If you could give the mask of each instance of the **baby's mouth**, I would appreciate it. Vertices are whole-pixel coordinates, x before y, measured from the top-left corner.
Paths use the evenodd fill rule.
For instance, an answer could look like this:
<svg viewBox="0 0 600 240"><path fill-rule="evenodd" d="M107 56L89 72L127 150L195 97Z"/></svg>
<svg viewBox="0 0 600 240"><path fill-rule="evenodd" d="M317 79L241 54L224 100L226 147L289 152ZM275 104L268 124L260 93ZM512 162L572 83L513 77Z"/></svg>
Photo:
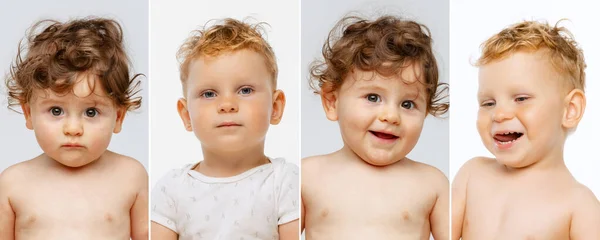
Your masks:
<svg viewBox="0 0 600 240"><path fill-rule="evenodd" d="M392 134L384 133L383 132L369 131L369 132L379 138L386 139L395 139L399 138L399 137Z"/></svg>
<svg viewBox="0 0 600 240"><path fill-rule="evenodd" d="M508 144L513 142L517 140L524 135L522 134L524 133L516 132L507 132L505 133L499 133L494 135L493 137L498 143L503 144Z"/></svg>

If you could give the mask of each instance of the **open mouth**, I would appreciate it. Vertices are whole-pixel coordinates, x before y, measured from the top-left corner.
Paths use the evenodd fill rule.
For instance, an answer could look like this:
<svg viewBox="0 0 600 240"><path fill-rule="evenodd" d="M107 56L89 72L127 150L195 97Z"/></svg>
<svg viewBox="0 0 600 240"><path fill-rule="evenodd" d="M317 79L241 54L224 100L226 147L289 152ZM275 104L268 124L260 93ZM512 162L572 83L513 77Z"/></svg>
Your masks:
<svg viewBox="0 0 600 240"><path fill-rule="evenodd" d="M504 133L499 133L494 135L493 138L500 144L509 144L514 142L524 135L522 134L524 133L516 132L508 132Z"/></svg>
<svg viewBox="0 0 600 240"><path fill-rule="evenodd" d="M384 139L391 140L398 139L399 137L392 134L385 133L381 132L373 131L369 131L370 133L379 138Z"/></svg>

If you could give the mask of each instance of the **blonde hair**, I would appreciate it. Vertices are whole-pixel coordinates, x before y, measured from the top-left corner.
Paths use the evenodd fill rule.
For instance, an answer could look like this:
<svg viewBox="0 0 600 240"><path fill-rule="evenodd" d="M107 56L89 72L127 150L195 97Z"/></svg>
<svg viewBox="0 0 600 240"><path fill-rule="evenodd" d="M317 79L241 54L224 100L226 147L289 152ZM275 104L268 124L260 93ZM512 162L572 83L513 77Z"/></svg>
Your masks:
<svg viewBox="0 0 600 240"><path fill-rule="evenodd" d="M481 46L482 50L482 54L476 63L477 66L481 66L497 60L505 58L518 51L530 51L547 50L550 54L550 60L554 68L560 73L568 77L569 81L573 88L584 90L585 86L585 71L586 66L583 53L574 39L572 34L564 27L557 26L562 20L557 22L555 26L550 26L547 22L529 21L524 21L513 25L501 31L484 42Z"/></svg>
<svg viewBox="0 0 600 240"><path fill-rule="evenodd" d="M263 37L264 33L263 25L269 25L262 22L255 24L249 24L235 19L225 18L209 28L207 23L202 29L193 31L190 36L180 48L177 54L177 58L180 64L180 79L184 89L189 73L189 66L192 60L201 56L207 56L214 57L227 52L231 52L245 49L249 49L261 54L264 58L267 69L271 75L274 86L276 86L278 69L274 53L271 47Z"/></svg>

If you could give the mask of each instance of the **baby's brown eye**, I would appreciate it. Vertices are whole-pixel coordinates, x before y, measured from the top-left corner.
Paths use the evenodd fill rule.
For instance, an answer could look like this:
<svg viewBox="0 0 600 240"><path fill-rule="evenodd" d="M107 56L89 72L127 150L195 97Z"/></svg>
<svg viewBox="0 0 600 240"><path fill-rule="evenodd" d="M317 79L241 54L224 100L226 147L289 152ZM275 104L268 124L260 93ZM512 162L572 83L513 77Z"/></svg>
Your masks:
<svg viewBox="0 0 600 240"><path fill-rule="evenodd" d="M97 114L98 113L96 109L92 108L88 109L87 109L85 113L87 117L95 117Z"/></svg>
<svg viewBox="0 0 600 240"><path fill-rule="evenodd" d="M51 114L55 116L58 116L62 115L63 111L61 108L57 107L52 107L50 110Z"/></svg>
<svg viewBox="0 0 600 240"><path fill-rule="evenodd" d="M380 102L381 100L379 95L375 94L368 94L366 97L367 100L371 102Z"/></svg>
<svg viewBox="0 0 600 240"><path fill-rule="evenodd" d="M401 106L406 109L411 109L415 107L415 103L412 101L406 101L402 102Z"/></svg>

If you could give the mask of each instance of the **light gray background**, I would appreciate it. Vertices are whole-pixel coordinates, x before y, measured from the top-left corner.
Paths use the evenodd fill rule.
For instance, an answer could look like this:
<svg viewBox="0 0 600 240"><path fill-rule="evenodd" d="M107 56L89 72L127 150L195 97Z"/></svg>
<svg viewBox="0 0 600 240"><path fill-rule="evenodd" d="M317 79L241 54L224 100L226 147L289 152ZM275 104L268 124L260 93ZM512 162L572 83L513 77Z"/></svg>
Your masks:
<svg viewBox="0 0 600 240"><path fill-rule="evenodd" d="M123 27L125 46L135 73L143 73L148 77L148 0L134 0L126 1L114 0L92 1L68 0L56 1L32 0L28 1L13 1L0 3L0 24L2 31L2 37L0 37L0 73L2 77L0 89L0 154L0 171L12 165L38 156L42 151L37 142L33 131L26 128L23 115L12 111L7 108L7 97L4 78L9 72L10 66L16 55L19 41L24 37L27 29L37 21L45 19L54 19L62 22L71 19L85 17L91 15L116 19ZM142 107L134 112L129 112L125 118L122 132L114 135L109 146L109 150L135 158L148 168L148 78L140 77L141 85Z"/></svg>
<svg viewBox="0 0 600 240"><path fill-rule="evenodd" d="M266 22L271 26L266 29L267 40L274 50L279 70L277 87L283 90L286 96L286 104L280 125L271 125L267 133L265 147L265 154L270 157L284 157L287 161L298 164L300 158L299 141L299 123L300 51L300 38L299 1L258 0L248 1L211 1L207 7L205 1L173 0L151 0L151 72L152 76L151 103L151 187L169 170L182 167L186 164L195 163L203 159L201 145L193 132L187 132L178 114L176 106L177 100L183 96L176 57L177 50L192 31L200 28L209 20L229 17L237 19L252 17L251 23Z"/></svg>
<svg viewBox="0 0 600 240"><path fill-rule="evenodd" d="M302 86L301 90L302 106L301 124L302 128L301 152L303 158L311 156L330 153L340 149L343 145L338 123L330 121L326 118L322 107L320 97L314 94L308 85L309 73L309 65L317 58L322 59L321 49L330 31L339 20L349 12L355 12L363 16L379 16L383 14L391 14L404 17L422 23L430 29L434 43L434 52L436 56L440 73L440 81L447 82L449 51L448 47L449 9L448 0L395 0L381 1L347 0L326 1L310 0L302 0L301 6L302 22ZM448 119L440 119L427 115L422 133L416 147L408 154L409 158L435 166L448 176L449 166L448 162L449 128Z"/></svg>

